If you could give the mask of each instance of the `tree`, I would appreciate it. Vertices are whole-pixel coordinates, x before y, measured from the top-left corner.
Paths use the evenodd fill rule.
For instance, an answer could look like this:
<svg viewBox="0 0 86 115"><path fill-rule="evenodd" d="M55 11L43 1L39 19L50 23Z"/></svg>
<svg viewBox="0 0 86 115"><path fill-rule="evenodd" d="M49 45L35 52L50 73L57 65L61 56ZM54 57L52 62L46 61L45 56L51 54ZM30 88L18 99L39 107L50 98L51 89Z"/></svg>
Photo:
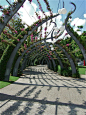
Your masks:
<svg viewBox="0 0 86 115"><path fill-rule="evenodd" d="M8 24L11 24L9 25L13 27L11 28L13 28L17 31L18 35L21 31L21 28L25 28L25 23L22 23L22 21L19 16L20 15L15 14L17 15L14 15L12 19L10 20ZM13 31L12 33L10 30L8 32L15 36L17 36L17 33L16 35Z"/></svg>

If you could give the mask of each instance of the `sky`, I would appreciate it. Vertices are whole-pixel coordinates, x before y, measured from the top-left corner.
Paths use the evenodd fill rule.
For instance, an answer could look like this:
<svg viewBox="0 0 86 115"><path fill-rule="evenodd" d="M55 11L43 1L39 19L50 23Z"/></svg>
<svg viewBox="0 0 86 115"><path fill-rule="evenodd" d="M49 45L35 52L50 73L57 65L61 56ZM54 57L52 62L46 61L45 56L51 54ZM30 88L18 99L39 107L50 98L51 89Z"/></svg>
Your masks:
<svg viewBox="0 0 86 115"><path fill-rule="evenodd" d="M80 34L84 31L86 31L86 0L52 0L48 0L49 2L50 8L52 9L53 13L54 14L58 13L58 10L63 8L63 1L64 1L64 8L66 8L67 12L66 14L62 14L57 17L56 19L57 27L60 28L66 17L68 12L72 10L73 10L74 6L69 3L71 2L75 3L76 7L76 12L75 10L74 14L70 15L72 16L71 22L71 26L75 29L73 30L77 31L77 26L83 25L83 28L81 32L78 32L78 34ZM21 14L20 18L21 18L23 22L27 23L29 25L33 24L34 22L38 20L35 14L35 11L38 12L41 17L44 17L39 8L39 6L37 2L37 0L32 0L32 1L31 5L28 0L26 0L24 4L23 3L23 7L22 7L17 11ZM44 2L44 0L39 0L41 4L44 11L45 11L46 15L50 15L50 13L48 11ZM2 5L4 7L8 7L9 5L6 1L6 0L0 0L0 5ZM48 31L47 29L48 33L52 28L54 26L53 22L51 25L48 25ZM61 38L65 35L66 31L66 29L61 37L60 35L60 39ZM8 0L11 3L13 3L14 0ZM46 24L43 24L43 28L44 28ZM55 21L55 18L52 20ZM44 30L41 32L44 33ZM72 26L76 25L75 26L75 27ZM1 16L1 11L0 14Z"/></svg>

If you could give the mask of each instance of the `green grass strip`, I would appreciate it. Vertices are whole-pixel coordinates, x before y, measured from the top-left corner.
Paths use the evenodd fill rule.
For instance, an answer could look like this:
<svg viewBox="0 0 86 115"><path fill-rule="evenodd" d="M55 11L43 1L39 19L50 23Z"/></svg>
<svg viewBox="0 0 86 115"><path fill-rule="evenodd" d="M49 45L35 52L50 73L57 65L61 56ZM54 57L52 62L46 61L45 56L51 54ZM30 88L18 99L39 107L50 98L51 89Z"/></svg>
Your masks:
<svg viewBox="0 0 86 115"><path fill-rule="evenodd" d="M86 73L86 66L78 66L79 68L79 73L85 75Z"/></svg>
<svg viewBox="0 0 86 115"><path fill-rule="evenodd" d="M78 66L80 76L81 74L84 75L86 74L86 66ZM58 65L58 72L57 70L58 74L61 69L60 65ZM70 68L71 70L71 67Z"/></svg>
<svg viewBox="0 0 86 115"><path fill-rule="evenodd" d="M0 89L7 86L8 85L9 85L15 81L19 79L19 77L11 76L10 76L9 82L1 81L0 82Z"/></svg>

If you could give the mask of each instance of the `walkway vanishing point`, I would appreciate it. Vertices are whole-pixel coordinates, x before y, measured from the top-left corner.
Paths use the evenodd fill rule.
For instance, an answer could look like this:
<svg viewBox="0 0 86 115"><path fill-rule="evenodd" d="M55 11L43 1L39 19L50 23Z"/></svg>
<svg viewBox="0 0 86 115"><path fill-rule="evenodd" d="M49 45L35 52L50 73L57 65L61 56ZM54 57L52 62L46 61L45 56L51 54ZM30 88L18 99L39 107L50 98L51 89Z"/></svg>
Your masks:
<svg viewBox="0 0 86 115"><path fill-rule="evenodd" d="M86 115L86 78L77 79L68 77L61 76L51 70L48 69L46 65L39 65L37 66L31 66L26 68L23 72L24 75L20 77L17 81L10 85L1 89L0 90L0 115Z"/></svg>

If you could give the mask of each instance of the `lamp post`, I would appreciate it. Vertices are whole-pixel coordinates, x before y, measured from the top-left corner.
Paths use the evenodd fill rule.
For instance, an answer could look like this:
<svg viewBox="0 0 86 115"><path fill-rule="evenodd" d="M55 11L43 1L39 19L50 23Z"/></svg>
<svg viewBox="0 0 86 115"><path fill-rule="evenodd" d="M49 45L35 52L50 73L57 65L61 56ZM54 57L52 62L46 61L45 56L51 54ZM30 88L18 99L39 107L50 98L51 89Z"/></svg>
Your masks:
<svg viewBox="0 0 86 115"><path fill-rule="evenodd" d="M53 45L50 45L50 47L53 47Z"/></svg>
<svg viewBox="0 0 86 115"><path fill-rule="evenodd" d="M50 45L52 52L54 49L54 48L52 44Z"/></svg>
<svg viewBox="0 0 86 115"><path fill-rule="evenodd" d="M60 30L56 27L54 27L54 30L56 31Z"/></svg>
<svg viewBox="0 0 86 115"><path fill-rule="evenodd" d="M62 14L66 14L67 10L64 8L62 8L61 11Z"/></svg>
<svg viewBox="0 0 86 115"><path fill-rule="evenodd" d="M54 32L55 37L57 34L57 32Z"/></svg>
<svg viewBox="0 0 86 115"><path fill-rule="evenodd" d="M65 30L65 26L61 26L59 29L61 32Z"/></svg>
<svg viewBox="0 0 86 115"><path fill-rule="evenodd" d="M63 8L58 10L58 13L61 14L66 14L67 11L65 7L64 9L64 0L63 2Z"/></svg>
<svg viewBox="0 0 86 115"><path fill-rule="evenodd" d="M18 2L18 0L14 0L14 2Z"/></svg>
<svg viewBox="0 0 86 115"><path fill-rule="evenodd" d="M54 49L52 46L51 48L52 52Z"/></svg>
<svg viewBox="0 0 86 115"><path fill-rule="evenodd" d="M61 8L63 9L59 9L58 12L60 14L66 14L67 11L66 8Z"/></svg>

